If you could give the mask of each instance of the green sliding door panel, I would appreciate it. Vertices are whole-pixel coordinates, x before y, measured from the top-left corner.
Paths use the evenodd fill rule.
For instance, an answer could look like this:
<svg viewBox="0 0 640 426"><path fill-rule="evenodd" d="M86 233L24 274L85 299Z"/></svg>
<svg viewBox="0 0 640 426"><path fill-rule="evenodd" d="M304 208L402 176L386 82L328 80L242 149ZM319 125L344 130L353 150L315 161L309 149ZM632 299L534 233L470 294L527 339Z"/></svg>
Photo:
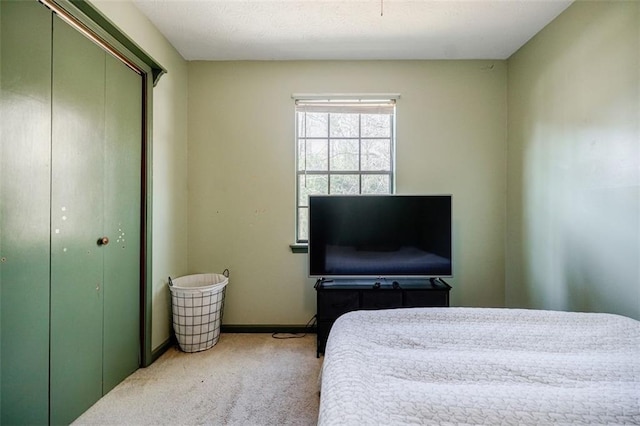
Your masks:
<svg viewBox="0 0 640 426"><path fill-rule="evenodd" d="M141 365L141 320L143 229L145 115L146 79L36 1L0 0L0 425L69 424Z"/></svg>
<svg viewBox="0 0 640 426"><path fill-rule="evenodd" d="M49 284L50 262L49 251L50 229L50 175L51 13L36 2L12 1L0 1L0 424L46 424L48 420L49 330Z"/></svg>
<svg viewBox="0 0 640 426"><path fill-rule="evenodd" d="M54 16L53 30L52 109L51 254L51 350L50 399L52 424L68 424L102 397L103 337L103 255L108 246L98 244L99 239L105 236L103 223L105 158L104 154L105 120L105 52L79 32Z"/></svg>
<svg viewBox="0 0 640 426"><path fill-rule="evenodd" d="M140 343L140 310L142 194L142 98L143 92L142 77L124 64L107 54L106 63L106 114L104 215L106 235L110 240L104 251L104 385L103 390L105 394L139 367L141 350Z"/></svg>

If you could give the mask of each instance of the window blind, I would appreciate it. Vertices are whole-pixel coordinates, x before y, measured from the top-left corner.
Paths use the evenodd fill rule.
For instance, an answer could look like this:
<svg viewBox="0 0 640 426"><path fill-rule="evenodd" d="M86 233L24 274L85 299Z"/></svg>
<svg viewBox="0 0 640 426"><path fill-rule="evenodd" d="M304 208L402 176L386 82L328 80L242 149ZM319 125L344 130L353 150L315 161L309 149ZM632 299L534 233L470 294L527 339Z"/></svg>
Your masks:
<svg viewBox="0 0 640 426"><path fill-rule="evenodd" d="M296 112L330 113L379 114L393 114L395 109L396 99L374 100L306 100L298 99L296 102Z"/></svg>

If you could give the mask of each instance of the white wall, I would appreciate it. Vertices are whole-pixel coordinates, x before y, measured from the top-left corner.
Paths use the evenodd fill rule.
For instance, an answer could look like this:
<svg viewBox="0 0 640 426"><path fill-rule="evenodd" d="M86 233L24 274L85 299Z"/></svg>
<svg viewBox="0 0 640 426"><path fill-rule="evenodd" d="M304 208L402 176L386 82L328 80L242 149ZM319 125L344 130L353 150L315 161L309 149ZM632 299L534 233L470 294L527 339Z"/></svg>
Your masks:
<svg viewBox="0 0 640 426"><path fill-rule="evenodd" d="M228 267L232 271L226 298L224 324L305 324L315 312L313 281L308 278L306 254L292 254L288 245L294 242L295 211L294 112L293 93L345 93L389 92L402 94L397 106L397 192L402 194L451 193L454 197L454 272L452 305L483 306L504 306L504 257L506 186L506 65L504 61L393 61L351 62L310 61L306 62L189 62L189 271L194 272L219 272Z"/></svg>
<svg viewBox="0 0 640 426"><path fill-rule="evenodd" d="M507 305L551 309L611 312L640 318L640 3L636 1L577 1L508 60L509 128L508 180L508 238L506 266L506 299Z"/></svg>
<svg viewBox="0 0 640 426"><path fill-rule="evenodd" d="M170 298L166 282L168 276L179 276L187 273L187 94L187 63L137 8L127 1L91 0L93 4L144 50L168 71L160 80L153 92L153 146L152 159L153 163L152 258L152 278L153 288L152 311L152 348L156 348L169 338L170 322Z"/></svg>

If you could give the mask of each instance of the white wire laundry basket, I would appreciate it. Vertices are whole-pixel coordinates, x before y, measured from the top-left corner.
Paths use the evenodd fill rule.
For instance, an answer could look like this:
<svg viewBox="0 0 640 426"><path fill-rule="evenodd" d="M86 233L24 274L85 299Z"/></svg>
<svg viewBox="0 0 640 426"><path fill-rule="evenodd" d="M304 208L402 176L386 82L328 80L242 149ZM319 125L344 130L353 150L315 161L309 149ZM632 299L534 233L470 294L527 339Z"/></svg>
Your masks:
<svg viewBox="0 0 640 426"><path fill-rule="evenodd" d="M185 352L195 352L207 350L214 346L219 340L226 288L229 277L229 270L225 269L224 274L201 274L189 275L173 279L169 278L169 288L171 293L172 307L173 328L181 350Z"/></svg>

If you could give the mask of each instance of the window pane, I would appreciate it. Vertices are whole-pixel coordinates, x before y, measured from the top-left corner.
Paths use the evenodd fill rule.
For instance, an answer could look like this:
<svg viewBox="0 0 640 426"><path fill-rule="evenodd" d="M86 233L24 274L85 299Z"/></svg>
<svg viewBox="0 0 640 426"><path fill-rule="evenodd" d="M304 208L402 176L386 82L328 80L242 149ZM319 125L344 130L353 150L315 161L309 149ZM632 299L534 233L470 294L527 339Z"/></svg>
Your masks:
<svg viewBox="0 0 640 426"><path fill-rule="evenodd" d="M333 113L330 116L330 137L359 137L359 114Z"/></svg>
<svg viewBox="0 0 640 426"><path fill-rule="evenodd" d="M393 170L395 112L385 109L380 109L380 113L374 113L375 109L366 109L357 105L357 101L335 102L335 110L331 100L325 101L297 102L296 111L297 185L297 239L305 242L308 238L308 196L315 194L343 194L347 195L368 194L391 194L395 171Z"/></svg>
<svg viewBox="0 0 640 426"><path fill-rule="evenodd" d="M306 139L306 161L303 165L302 170L306 170L317 171L324 171L328 169L328 150L327 148L328 140L312 140ZM302 143L304 144L304 139Z"/></svg>
<svg viewBox="0 0 640 426"><path fill-rule="evenodd" d="M299 189L298 206L308 206L308 196L312 194L328 194L328 175L299 175Z"/></svg>
<svg viewBox="0 0 640 426"><path fill-rule="evenodd" d="M298 148L297 146L298 152L298 158L297 156L298 164L298 170L300 171L305 170L306 164L305 160L306 154L306 140L304 139L298 139Z"/></svg>
<svg viewBox="0 0 640 426"><path fill-rule="evenodd" d="M297 137L304 137L305 127L304 128L305 118L305 114L300 112L296 112L296 125Z"/></svg>
<svg viewBox="0 0 640 426"><path fill-rule="evenodd" d="M362 194L386 194L391 193L390 188L390 182L389 175L362 175Z"/></svg>
<svg viewBox="0 0 640 426"><path fill-rule="evenodd" d="M330 141L330 169L332 170L347 171L345 170L354 171L359 171L359 145L358 140L347 140L337 139Z"/></svg>
<svg viewBox="0 0 640 426"><path fill-rule="evenodd" d="M298 210L298 240L308 240L308 208L304 207L300 207Z"/></svg>
<svg viewBox="0 0 640 426"><path fill-rule="evenodd" d="M302 128L306 130L306 134L299 135L302 137L328 137L328 113L301 113L303 122Z"/></svg>
<svg viewBox="0 0 640 426"><path fill-rule="evenodd" d="M332 194L359 194L359 175L331 175L330 192Z"/></svg>
<svg viewBox="0 0 640 426"><path fill-rule="evenodd" d="M362 165L362 170L371 171L391 171L391 144L390 139L373 140L369 139L362 139L362 151L361 155Z"/></svg>
<svg viewBox="0 0 640 426"><path fill-rule="evenodd" d="M361 118L362 120L362 137L391 137L391 115L385 114L362 114Z"/></svg>

